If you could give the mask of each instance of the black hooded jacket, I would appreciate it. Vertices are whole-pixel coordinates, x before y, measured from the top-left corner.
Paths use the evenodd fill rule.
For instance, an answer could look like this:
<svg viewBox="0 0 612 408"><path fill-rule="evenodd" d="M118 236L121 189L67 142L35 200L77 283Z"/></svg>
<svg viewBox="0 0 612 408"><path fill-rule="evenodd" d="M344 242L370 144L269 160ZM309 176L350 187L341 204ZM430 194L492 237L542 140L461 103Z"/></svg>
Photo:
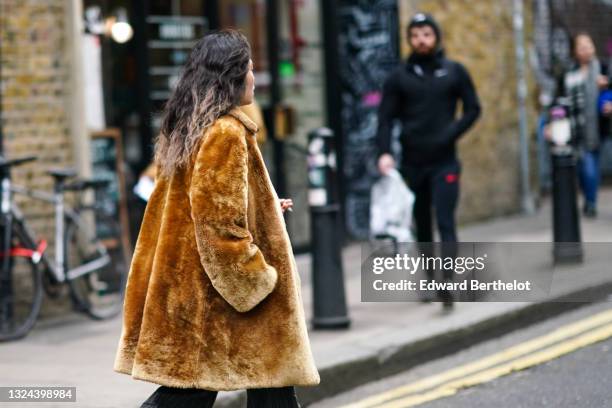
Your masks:
<svg viewBox="0 0 612 408"><path fill-rule="evenodd" d="M386 80L383 87L383 95L379 111L379 124L377 138L379 156L385 153L391 153L391 130L394 119L399 119L402 125L401 141L402 147L402 165L418 165L438 163L456 156L456 141L470 128L480 115L481 109L478 97L470 76L465 67L459 63L445 58L443 51L439 49L434 56L422 56L413 53L405 63L395 69ZM456 118L457 102L462 101L463 113L460 118Z"/></svg>

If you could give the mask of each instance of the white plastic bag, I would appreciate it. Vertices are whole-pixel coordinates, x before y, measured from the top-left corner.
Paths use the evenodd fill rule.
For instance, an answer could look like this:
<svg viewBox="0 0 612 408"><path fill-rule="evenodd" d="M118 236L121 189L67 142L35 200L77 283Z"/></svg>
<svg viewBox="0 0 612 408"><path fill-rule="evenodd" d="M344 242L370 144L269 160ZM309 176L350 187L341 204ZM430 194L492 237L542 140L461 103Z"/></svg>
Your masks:
<svg viewBox="0 0 612 408"><path fill-rule="evenodd" d="M415 242L411 231L412 219L412 214L415 197L412 191L408 188L399 172L393 168L386 176L382 176L372 187L371 191L370 212L370 237L375 239L378 236L389 236L395 239L399 242Z"/></svg>
<svg viewBox="0 0 612 408"><path fill-rule="evenodd" d="M147 176L142 175L139 179L138 183L134 186L133 190L135 194L145 201L148 201L154 189L154 181Z"/></svg>

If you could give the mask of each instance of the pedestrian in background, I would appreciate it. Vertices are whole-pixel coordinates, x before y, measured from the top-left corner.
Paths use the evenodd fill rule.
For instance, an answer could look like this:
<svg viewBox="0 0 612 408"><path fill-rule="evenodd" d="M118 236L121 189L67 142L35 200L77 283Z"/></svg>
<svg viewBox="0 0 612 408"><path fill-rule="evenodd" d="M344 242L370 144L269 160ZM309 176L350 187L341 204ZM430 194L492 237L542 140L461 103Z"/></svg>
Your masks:
<svg viewBox="0 0 612 408"><path fill-rule="evenodd" d="M393 71L384 83L382 101L379 109L377 142L379 151L378 168L383 175L396 166L391 149L391 130L394 119L398 119L402 126L401 138L402 154L399 168L415 195L414 214L416 225L417 242L428 243L433 241L432 211L433 207L441 240L447 243L457 243L455 213L459 196L459 179L461 168L456 152L456 142L474 123L480 115L481 109L478 97L470 75L463 64L445 58L440 27L431 15L418 13L411 19L406 32L412 52L407 61ZM452 307L452 299L449 292L444 291L437 294L446 309ZM457 103L462 102L463 114L456 118ZM452 280L453 271L444 270L444 280ZM434 272L428 269L427 274L430 280L434 278ZM447 245L442 248L451 248L451 256L454 251L454 245Z"/></svg>
<svg viewBox="0 0 612 408"><path fill-rule="evenodd" d="M585 32L581 32L572 37L571 48L574 61L572 65L562 76L557 93L557 98L563 98L567 106L572 130L572 144L577 148L579 182L584 196L583 214L588 217L597 217L597 197L600 181L600 149L603 137L610 131L609 119L612 114L612 101L599 101L603 91L610 89L610 83L608 67L597 58L595 46L591 36ZM550 130L547 130L547 137L550 138Z"/></svg>
<svg viewBox="0 0 612 408"><path fill-rule="evenodd" d="M312 386L321 382L310 348L300 291L300 280L282 213L289 207L280 201L271 182L256 141L257 126L239 107L253 102L254 86L250 46L243 35L231 29L207 34L194 47L175 90L166 105L161 130L155 145L156 180L154 189L148 201L127 280L122 329L114 364L115 371L160 385L141 407L203 408L212 407L219 391L247 389L247 406L254 408L299 408L294 386Z"/></svg>

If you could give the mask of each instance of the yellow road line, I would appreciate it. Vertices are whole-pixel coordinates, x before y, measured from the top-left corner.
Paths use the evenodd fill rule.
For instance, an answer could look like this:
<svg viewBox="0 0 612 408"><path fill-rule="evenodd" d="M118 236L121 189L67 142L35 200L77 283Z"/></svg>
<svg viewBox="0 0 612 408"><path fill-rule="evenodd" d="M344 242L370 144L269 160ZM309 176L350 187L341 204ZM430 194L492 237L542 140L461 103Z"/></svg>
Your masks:
<svg viewBox="0 0 612 408"><path fill-rule="evenodd" d="M516 360L510 362L449 383L444 384L437 388L428 392L393 401L386 404L380 405L376 408L405 408L412 407L427 402L456 394L459 390L488 382L499 377L507 375L513 372L523 370L546 362L570 353L584 347L607 339L612 337L612 323L600 328L565 341L559 344Z"/></svg>
<svg viewBox="0 0 612 408"><path fill-rule="evenodd" d="M561 327L550 333L511 347L500 352L439 374L428 377L410 384L399 387L342 407L343 408L369 408L390 400L405 396L408 394L426 390L447 382L510 360L574 336L585 331L612 321L612 309Z"/></svg>

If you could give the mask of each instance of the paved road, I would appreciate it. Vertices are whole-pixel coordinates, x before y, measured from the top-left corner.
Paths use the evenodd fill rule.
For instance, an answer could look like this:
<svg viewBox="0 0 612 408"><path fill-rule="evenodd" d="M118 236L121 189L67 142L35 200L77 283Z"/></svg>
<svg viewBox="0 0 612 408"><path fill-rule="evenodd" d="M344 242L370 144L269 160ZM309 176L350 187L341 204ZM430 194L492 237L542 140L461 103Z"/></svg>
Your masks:
<svg viewBox="0 0 612 408"><path fill-rule="evenodd" d="M533 368L500 378L489 383L460 393L455 396L422 405L423 408L441 408L445 407L462 408L490 407L494 406L519 408L524 407L563 407L600 408L612 406L612 339L586 347L568 355Z"/></svg>
<svg viewBox="0 0 612 408"><path fill-rule="evenodd" d="M529 408L536 407L575 408L599 408L612 407L612 300L586 307L465 350L411 369L389 378L374 382L313 405L317 408L359 407L400 408L416 406L424 408Z"/></svg>

